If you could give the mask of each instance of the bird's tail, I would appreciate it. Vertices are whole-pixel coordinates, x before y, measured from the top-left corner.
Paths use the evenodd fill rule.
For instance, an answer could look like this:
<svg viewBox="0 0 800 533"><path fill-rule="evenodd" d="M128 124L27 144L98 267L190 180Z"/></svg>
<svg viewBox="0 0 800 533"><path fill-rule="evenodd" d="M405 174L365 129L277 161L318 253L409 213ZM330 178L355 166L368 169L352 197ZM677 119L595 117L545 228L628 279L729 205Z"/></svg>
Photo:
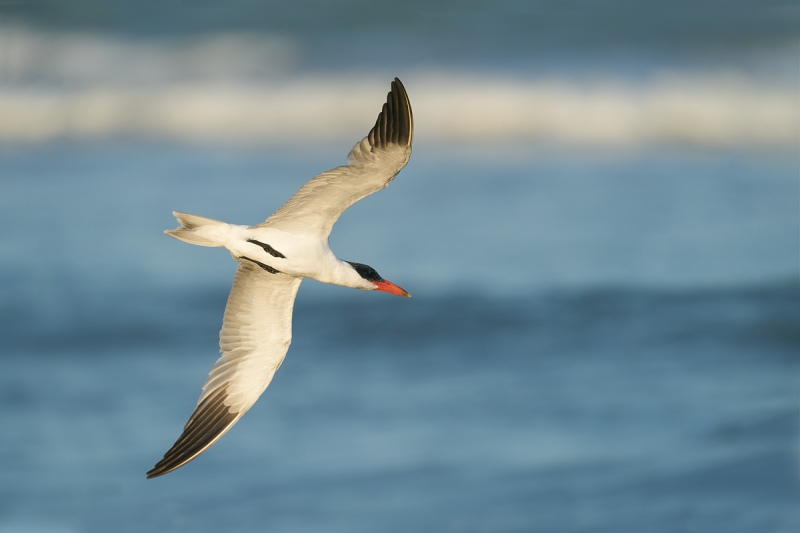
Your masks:
<svg viewBox="0 0 800 533"><path fill-rule="evenodd" d="M175 238L188 243L201 246L214 247L220 247L225 246L225 238L229 224L214 219L176 211L172 212L182 226L174 230L166 230L165 233Z"/></svg>

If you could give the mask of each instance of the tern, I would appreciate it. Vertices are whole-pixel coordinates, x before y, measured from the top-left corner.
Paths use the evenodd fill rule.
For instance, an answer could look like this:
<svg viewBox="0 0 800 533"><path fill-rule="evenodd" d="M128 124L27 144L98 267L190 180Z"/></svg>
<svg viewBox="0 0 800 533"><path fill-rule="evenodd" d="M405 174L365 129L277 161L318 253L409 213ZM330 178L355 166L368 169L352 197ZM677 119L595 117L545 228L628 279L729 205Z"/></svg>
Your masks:
<svg viewBox="0 0 800 533"><path fill-rule="evenodd" d="M374 127L349 153L346 164L324 172L309 181L287 202L263 223L252 227L236 225L182 212L173 212L181 227L164 233L188 243L202 246L227 248L239 264L225 310L219 343L221 355L211 370L195 409L177 441L146 476L152 478L172 472L196 458L221 438L254 404L268 386L285 357L291 342L293 306L298 289L304 277L355 289L375 290L408 297L408 292L383 278L371 266L338 259L330 249L328 239L334 224L351 205L388 185L408 162L412 151L413 117L408 95L399 79L395 78Z"/></svg>

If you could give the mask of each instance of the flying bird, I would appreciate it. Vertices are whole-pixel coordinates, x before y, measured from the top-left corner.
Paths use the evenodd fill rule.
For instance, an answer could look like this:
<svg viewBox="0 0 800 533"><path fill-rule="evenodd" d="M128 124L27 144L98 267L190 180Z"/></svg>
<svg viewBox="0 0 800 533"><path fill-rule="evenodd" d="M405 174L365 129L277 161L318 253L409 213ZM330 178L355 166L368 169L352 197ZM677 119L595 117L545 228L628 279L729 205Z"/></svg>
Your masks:
<svg viewBox="0 0 800 533"><path fill-rule="evenodd" d="M221 355L209 373L196 407L179 438L146 476L152 478L171 472L193 460L215 443L248 411L268 386L287 353L292 337L292 317L295 298L303 278L311 278L326 283L367 290L375 290L408 297L408 292L382 277L369 265L338 259L330 249L328 239L333 226L346 209L363 198L387 186L408 162L412 151L413 117L408 95L399 79L395 78L374 127L349 153L346 164L324 172L309 181L287 202L263 223L252 227L234 225L212 219L180 212L173 212L181 227L164 233L190 244L227 248L239 265L225 309L219 344Z"/></svg>

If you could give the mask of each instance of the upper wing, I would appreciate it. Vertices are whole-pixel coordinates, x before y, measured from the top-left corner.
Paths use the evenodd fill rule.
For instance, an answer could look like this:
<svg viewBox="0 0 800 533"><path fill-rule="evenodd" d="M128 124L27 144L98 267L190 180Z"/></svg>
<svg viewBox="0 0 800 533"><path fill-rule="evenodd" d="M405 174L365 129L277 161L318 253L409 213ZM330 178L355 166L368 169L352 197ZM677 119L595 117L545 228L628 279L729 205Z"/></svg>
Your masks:
<svg viewBox="0 0 800 533"><path fill-rule="evenodd" d="M334 224L345 210L364 197L386 187L410 159L413 136L413 116L408 96L400 80L396 78L391 84L391 90L375 125L366 137L354 146L348 156L348 165L335 168L325 172L309 181L285 204L262 225L297 233L315 235L321 238L327 238Z"/></svg>
<svg viewBox="0 0 800 533"><path fill-rule="evenodd" d="M244 263L239 266L225 312L223 326L220 333L221 356L213 367L205 384L196 409L185 426L182 434L172 447L146 476L150 478L168 473L184 465L205 451L227 432L255 402L267 387L285 357L291 341L291 323L295 297L302 279L282 274L269 273L254 264Z"/></svg>

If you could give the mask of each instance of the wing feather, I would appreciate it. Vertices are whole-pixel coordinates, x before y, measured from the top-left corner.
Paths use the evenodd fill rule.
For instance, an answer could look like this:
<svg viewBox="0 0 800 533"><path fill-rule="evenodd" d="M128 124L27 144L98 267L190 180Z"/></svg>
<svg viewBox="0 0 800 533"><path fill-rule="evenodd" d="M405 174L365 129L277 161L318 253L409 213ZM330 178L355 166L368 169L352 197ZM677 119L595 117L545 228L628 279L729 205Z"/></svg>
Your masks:
<svg viewBox="0 0 800 533"><path fill-rule="evenodd" d="M407 163L411 154L413 138L413 116L408 96L400 80L396 78L391 85L391 90L374 126L365 138L355 145L348 156L348 164L326 171L308 182L261 226L267 226L295 233L314 235L320 238L328 238L334 224L346 209L364 197L386 187Z"/></svg>
<svg viewBox="0 0 800 533"><path fill-rule="evenodd" d="M195 410L174 445L146 476L150 479L175 470L200 455L224 435L245 413L266 389L283 360L291 342L292 313L296 294L302 279L282 274L272 274L251 263L242 263L239 267L226 308L220 336L220 357L210 372Z"/></svg>

